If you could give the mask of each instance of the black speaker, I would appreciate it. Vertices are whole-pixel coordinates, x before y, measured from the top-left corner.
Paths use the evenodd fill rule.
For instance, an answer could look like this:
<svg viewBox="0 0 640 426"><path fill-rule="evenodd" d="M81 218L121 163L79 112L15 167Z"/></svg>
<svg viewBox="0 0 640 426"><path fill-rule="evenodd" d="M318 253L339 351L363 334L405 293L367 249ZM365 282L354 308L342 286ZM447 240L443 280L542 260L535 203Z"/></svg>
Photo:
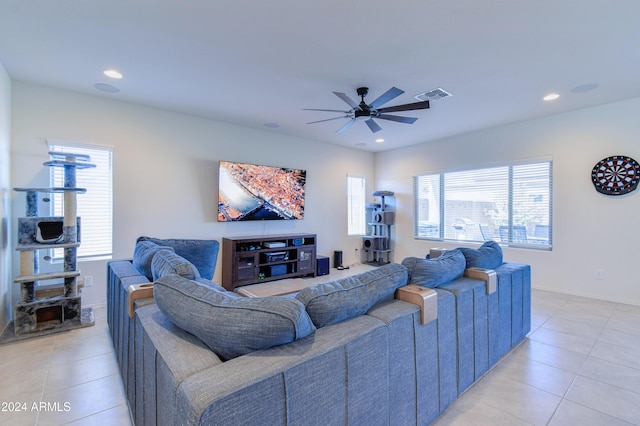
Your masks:
<svg viewBox="0 0 640 426"><path fill-rule="evenodd" d="M316 258L317 265L317 269L316 272L317 276L320 276L329 274L330 268L330 266L329 257L325 256L318 255Z"/></svg>
<svg viewBox="0 0 640 426"><path fill-rule="evenodd" d="M334 263L333 267L336 268L342 266L343 258L343 252L341 251L334 251Z"/></svg>

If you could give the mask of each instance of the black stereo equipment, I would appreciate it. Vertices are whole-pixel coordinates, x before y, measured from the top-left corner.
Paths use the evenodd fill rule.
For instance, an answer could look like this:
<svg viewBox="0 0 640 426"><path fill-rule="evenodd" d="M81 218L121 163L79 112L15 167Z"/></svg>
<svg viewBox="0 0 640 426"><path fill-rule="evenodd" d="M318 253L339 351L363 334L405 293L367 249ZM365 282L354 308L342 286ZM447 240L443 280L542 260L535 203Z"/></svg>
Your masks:
<svg viewBox="0 0 640 426"><path fill-rule="evenodd" d="M330 267L329 258L330 257L325 256L321 256L319 254L316 258L317 267L317 271L316 272L317 276L320 276L329 274Z"/></svg>
<svg viewBox="0 0 640 426"><path fill-rule="evenodd" d="M376 224L385 224L390 225L394 223L395 216L394 212L388 211L373 211L372 214L372 222Z"/></svg>
<svg viewBox="0 0 640 426"><path fill-rule="evenodd" d="M385 237L379 236L364 236L363 239L363 248L367 250L387 250L386 243L387 241Z"/></svg>
<svg viewBox="0 0 640 426"><path fill-rule="evenodd" d="M287 268L286 264L280 264L278 265L273 265L268 267L269 275L270 277L274 277L282 275L285 275L287 272Z"/></svg>
<svg viewBox="0 0 640 426"><path fill-rule="evenodd" d="M264 259L266 263L279 262L283 261L287 261L289 257L289 253L287 251L283 251L281 252L270 252L264 253Z"/></svg>
<svg viewBox="0 0 640 426"><path fill-rule="evenodd" d="M336 268L341 267L342 265L343 259L343 255L342 251L334 251L334 262L333 267Z"/></svg>

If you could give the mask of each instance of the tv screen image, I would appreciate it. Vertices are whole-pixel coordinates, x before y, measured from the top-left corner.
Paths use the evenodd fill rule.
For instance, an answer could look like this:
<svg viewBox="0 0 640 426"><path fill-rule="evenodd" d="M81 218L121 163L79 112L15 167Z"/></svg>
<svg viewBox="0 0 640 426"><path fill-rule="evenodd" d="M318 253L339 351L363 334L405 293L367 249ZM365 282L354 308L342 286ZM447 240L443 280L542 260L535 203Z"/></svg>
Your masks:
<svg viewBox="0 0 640 426"><path fill-rule="evenodd" d="M219 166L218 217L218 222L262 220L296 220L304 218L305 189L306 181L306 170L276 167L270 166L221 161Z"/></svg>

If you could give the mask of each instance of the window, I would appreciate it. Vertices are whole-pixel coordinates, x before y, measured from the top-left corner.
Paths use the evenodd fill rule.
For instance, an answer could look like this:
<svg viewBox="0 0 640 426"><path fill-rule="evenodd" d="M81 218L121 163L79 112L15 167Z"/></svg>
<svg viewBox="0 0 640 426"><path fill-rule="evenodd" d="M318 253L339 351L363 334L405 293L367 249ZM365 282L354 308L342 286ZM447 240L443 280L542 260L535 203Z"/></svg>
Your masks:
<svg viewBox="0 0 640 426"><path fill-rule="evenodd" d="M348 213L348 236L362 236L366 234L365 213L365 178L352 176L347 176Z"/></svg>
<svg viewBox="0 0 640 426"><path fill-rule="evenodd" d="M552 161L540 162L456 172L418 175L414 179L415 238L460 241L477 241L494 240L510 246L521 246L531 248L552 249Z"/></svg>
<svg viewBox="0 0 640 426"><path fill-rule="evenodd" d="M81 236L81 244L77 251L78 261L111 258L112 250L112 150L108 148L92 147L49 142L49 151L83 154L91 156L90 162L96 165L96 168L78 169L76 173L76 187L87 189L86 193L77 195L77 213L81 220L80 232ZM55 187L64 187L63 167L50 167L50 184ZM55 193L52 198L52 215L57 216L62 216L64 206L62 194ZM52 257L57 260L63 257L63 249L55 249Z"/></svg>

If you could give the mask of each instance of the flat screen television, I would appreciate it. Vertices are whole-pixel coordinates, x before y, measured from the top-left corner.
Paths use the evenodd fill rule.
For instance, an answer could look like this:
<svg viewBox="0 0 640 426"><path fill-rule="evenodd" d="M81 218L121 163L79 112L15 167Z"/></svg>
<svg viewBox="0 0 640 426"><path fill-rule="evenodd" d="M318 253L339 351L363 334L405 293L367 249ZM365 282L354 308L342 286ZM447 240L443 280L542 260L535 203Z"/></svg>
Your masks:
<svg viewBox="0 0 640 426"><path fill-rule="evenodd" d="M298 220L304 218L306 170L222 161L219 166L218 217L218 222L265 220Z"/></svg>

